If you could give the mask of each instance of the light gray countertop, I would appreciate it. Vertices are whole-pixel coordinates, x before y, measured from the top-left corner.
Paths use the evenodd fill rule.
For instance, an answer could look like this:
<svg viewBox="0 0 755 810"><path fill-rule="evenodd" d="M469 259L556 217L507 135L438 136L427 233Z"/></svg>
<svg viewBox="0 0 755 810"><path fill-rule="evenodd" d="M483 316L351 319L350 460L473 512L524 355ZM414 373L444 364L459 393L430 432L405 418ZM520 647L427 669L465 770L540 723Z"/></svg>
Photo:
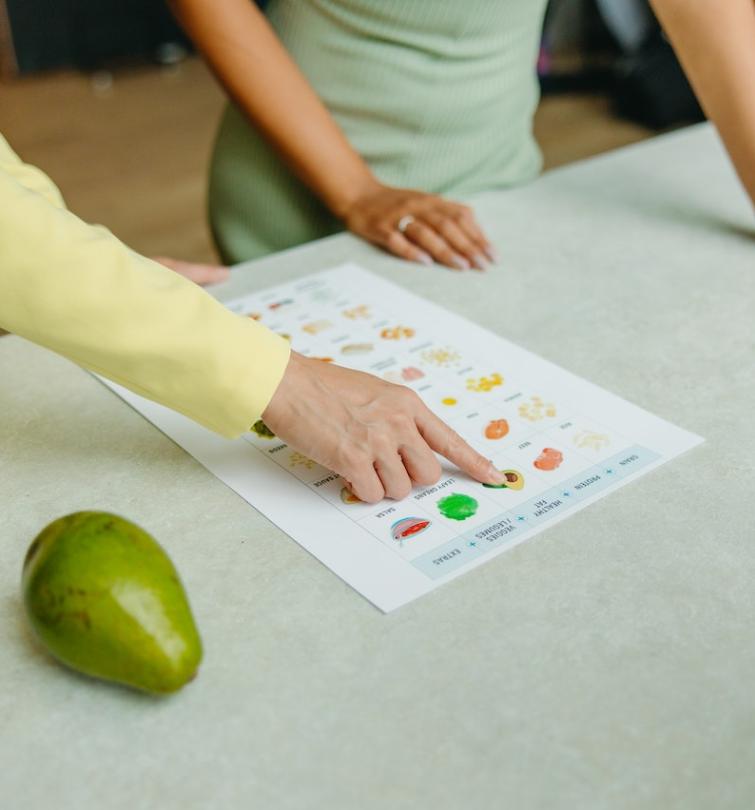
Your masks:
<svg viewBox="0 0 755 810"><path fill-rule="evenodd" d="M755 226L752 211L712 130L702 126L549 174L530 186L477 198L478 216L500 250L502 265L483 275L405 265L344 234L239 268L219 294L237 294L352 259L705 438L706 444L394 614L383 615L89 375L56 356L14 337L0 338L0 805L14 808L344 810L630 809L751 809L755 803ZM41 527L62 514L90 507L122 513L150 530L171 554L187 586L206 648L200 678L172 699L155 699L71 674L50 660L31 637L21 610L19 580L26 547Z"/></svg>

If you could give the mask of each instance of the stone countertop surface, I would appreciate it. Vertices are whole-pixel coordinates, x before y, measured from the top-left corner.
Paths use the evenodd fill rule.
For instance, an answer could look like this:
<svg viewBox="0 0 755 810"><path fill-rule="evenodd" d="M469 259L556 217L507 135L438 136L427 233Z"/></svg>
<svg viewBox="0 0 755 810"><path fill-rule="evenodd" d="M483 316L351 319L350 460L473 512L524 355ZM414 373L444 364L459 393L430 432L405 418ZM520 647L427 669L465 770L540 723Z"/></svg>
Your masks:
<svg viewBox="0 0 755 810"><path fill-rule="evenodd" d="M481 275L404 264L344 234L241 266L217 294L231 297L351 259L707 439L705 444L457 580L386 617L92 377L63 359L12 336L0 339L0 502L3 512L0 573L0 805L14 810L252 808L271 810L493 810L751 809L755 795L755 227L750 206L712 129L703 125L547 174L529 187L484 195L473 200L481 222L501 253L500 265ZM205 659L198 679L176 696L160 700L76 675L54 663L31 636L22 612L19 583L24 553L34 535L53 518L84 508L123 513L154 534L171 555L185 581L205 644Z"/></svg>

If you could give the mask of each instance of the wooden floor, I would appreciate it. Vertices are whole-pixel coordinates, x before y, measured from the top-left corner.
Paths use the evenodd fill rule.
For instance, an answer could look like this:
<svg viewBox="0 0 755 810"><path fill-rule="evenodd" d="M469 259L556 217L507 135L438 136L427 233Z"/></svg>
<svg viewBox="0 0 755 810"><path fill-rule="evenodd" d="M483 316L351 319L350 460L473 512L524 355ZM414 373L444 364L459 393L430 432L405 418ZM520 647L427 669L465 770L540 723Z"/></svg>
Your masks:
<svg viewBox="0 0 755 810"><path fill-rule="evenodd" d="M224 96L202 63L194 57L174 67L131 69L92 77L74 73L43 75L0 85L0 130L24 159L43 168L59 185L70 208L86 220L104 224L139 252L202 261L215 258L205 216L205 182L208 159ZM545 99L537 114L536 133L550 168L648 137L651 133L641 127L615 119L606 100L598 97L569 96Z"/></svg>

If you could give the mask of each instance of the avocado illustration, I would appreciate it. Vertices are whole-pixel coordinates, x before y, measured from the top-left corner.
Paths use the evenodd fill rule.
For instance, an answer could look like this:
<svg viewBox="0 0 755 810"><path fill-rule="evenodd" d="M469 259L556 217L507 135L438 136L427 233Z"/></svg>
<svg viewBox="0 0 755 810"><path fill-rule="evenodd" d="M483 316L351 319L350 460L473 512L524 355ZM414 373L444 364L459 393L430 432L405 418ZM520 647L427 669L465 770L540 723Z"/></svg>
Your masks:
<svg viewBox="0 0 755 810"><path fill-rule="evenodd" d="M269 439L275 438L275 434L269 429L262 419L258 419L252 427L252 431L258 436L262 438Z"/></svg>
<svg viewBox="0 0 755 810"><path fill-rule="evenodd" d="M185 592L172 563L161 547L148 533L124 518L104 512L80 512L60 518L46 527L33 541L24 560L22 583L25 610L38 637L53 655L67 665L86 674L156 693L175 692L195 677L202 655L201 643Z"/></svg>
<svg viewBox="0 0 755 810"><path fill-rule="evenodd" d="M487 488L521 490L524 486L524 478L522 474L515 470L508 469L500 471L506 479L505 483L495 484L484 483L483 486Z"/></svg>

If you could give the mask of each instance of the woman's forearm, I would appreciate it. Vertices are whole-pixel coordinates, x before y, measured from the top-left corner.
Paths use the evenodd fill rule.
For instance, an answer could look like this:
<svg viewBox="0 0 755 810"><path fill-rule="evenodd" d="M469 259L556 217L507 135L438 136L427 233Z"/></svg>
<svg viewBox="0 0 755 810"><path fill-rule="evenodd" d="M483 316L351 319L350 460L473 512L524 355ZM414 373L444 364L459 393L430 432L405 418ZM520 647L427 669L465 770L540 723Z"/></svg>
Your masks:
<svg viewBox="0 0 755 810"><path fill-rule="evenodd" d="M290 353L289 344L257 322L232 314L197 286L129 249L104 228L89 225L66 210L54 184L42 173L20 162L0 135L0 325L130 389L178 411L224 435L236 436L249 429L268 405L286 369Z"/></svg>
<svg viewBox="0 0 755 810"><path fill-rule="evenodd" d="M281 43L263 15L250 0L169 0L170 5L231 97L299 177L352 232L404 259L431 264L435 261L455 269L483 268L496 254L476 222L472 210L432 193L381 184L351 145Z"/></svg>
<svg viewBox="0 0 755 810"><path fill-rule="evenodd" d="M750 198L755 204L755 100L752 95L755 78L755 1L746 0L651 0L658 17L669 37L708 117L715 123Z"/></svg>
<svg viewBox="0 0 755 810"><path fill-rule="evenodd" d="M273 145L295 172L337 216L343 216L354 201L378 184L369 168L349 143L331 116L290 57L257 7L248 0L169 0L171 6L187 32L203 53L212 69L229 94L254 125Z"/></svg>

